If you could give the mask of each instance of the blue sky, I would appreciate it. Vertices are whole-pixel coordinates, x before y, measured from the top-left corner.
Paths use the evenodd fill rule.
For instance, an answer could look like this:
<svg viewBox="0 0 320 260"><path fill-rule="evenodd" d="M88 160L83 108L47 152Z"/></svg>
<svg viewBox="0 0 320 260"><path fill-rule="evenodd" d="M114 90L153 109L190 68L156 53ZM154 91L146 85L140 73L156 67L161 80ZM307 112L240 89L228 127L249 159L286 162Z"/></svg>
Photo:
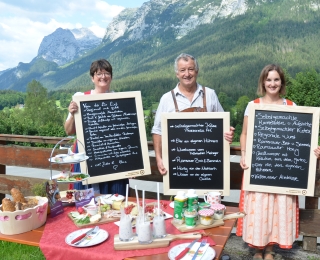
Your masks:
<svg viewBox="0 0 320 260"><path fill-rule="evenodd" d="M113 17L117 15L125 8L141 7L143 3L150 0L56 0L52 1L34 0L0 0L0 71L17 66L19 62L29 63L37 54L41 42L44 37L50 34L60 27L65 29L69 29L85 27L90 28L97 36L102 37L108 24L109 24Z"/></svg>

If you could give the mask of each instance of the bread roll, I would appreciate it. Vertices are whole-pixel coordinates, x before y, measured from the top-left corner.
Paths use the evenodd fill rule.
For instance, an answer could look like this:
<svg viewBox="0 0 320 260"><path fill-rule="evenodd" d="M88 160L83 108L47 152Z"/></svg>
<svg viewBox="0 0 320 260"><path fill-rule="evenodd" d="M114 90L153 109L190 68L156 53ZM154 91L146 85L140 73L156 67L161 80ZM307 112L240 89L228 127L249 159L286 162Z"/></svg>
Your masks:
<svg viewBox="0 0 320 260"><path fill-rule="evenodd" d="M31 204L27 203L29 204L22 204L21 209L24 210L30 208L36 207L38 204Z"/></svg>
<svg viewBox="0 0 320 260"><path fill-rule="evenodd" d="M36 204L37 206L38 202L38 199L35 197L31 197L33 198L27 198L27 204Z"/></svg>
<svg viewBox="0 0 320 260"><path fill-rule="evenodd" d="M15 210L15 203L10 200L11 199L5 198L2 201L2 207L3 211L5 211L14 212Z"/></svg>
<svg viewBox="0 0 320 260"><path fill-rule="evenodd" d="M21 190L15 189L17 188L12 188L11 191L10 191L14 201L15 202L27 203L27 202L23 195L20 191Z"/></svg>

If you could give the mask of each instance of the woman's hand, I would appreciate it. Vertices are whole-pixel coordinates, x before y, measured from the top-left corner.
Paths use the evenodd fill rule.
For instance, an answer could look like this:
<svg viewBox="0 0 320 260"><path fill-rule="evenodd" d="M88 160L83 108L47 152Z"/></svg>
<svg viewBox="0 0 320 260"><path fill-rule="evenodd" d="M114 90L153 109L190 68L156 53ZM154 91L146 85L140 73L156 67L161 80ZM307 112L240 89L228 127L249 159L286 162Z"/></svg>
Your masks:
<svg viewBox="0 0 320 260"><path fill-rule="evenodd" d="M240 165L243 170L245 170L249 168L250 167L246 165L246 163L245 156L243 155L241 155L240 161Z"/></svg>
<svg viewBox="0 0 320 260"><path fill-rule="evenodd" d="M320 147L318 146L314 151L314 153L318 160L320 157Z"/></svg>
<svg viewBox="0 0 320 260"><path fill-rule="evenodd" d="M69 106L68 108L69 114L70 112L73 116L78 110L78 107L76 102L72 101L71 101Z"/></svg>

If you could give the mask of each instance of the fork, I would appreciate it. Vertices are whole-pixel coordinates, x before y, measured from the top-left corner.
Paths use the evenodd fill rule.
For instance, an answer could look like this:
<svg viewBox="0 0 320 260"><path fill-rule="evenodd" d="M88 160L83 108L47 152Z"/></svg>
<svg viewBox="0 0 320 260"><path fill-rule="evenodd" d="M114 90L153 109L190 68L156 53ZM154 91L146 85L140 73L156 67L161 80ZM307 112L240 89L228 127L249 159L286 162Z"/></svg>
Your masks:
<svg viewBox="0 0 320 260"><path fill-rule="evenodd" d="M193 260L195 260L198 254L199 249L204 246L206 245L207 241L207 239L203 239L200 244L200 245L196 251L192 259Z"/></svg>

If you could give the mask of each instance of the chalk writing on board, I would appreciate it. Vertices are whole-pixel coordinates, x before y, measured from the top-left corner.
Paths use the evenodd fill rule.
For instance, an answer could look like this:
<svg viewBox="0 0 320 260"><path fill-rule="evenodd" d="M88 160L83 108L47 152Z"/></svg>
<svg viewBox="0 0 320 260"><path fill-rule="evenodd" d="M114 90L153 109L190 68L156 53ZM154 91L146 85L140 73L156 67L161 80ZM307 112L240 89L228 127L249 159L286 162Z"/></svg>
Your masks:
<svg viewBox="0 0 320 260"><path fill-rule="evenodd" d="M223 189L223 119L168 119L168 143L169 163L170 185L170 189L205 189L209 190L216 189Z"/></svg>
<svg viewBox="0 0 320 260"><path fill-rule="evenodd" d="M309 160L311 146L312 120L312 114L304 113L283 112L255 110L255 117L251 169L250 184L253 184L304 189L307 188L308 182Z"/></svg>
<svg viewBox="0 0 320 260"><path fill-rule="evenodd" d="M143 163L137 115L134 97L126 99L96 101L84 101L80 102L82 117L83 131L85 143L86 153L89 158L87 162L90 176L97 176L111 173L115 173L139 169L143 169Z"/></svg>

